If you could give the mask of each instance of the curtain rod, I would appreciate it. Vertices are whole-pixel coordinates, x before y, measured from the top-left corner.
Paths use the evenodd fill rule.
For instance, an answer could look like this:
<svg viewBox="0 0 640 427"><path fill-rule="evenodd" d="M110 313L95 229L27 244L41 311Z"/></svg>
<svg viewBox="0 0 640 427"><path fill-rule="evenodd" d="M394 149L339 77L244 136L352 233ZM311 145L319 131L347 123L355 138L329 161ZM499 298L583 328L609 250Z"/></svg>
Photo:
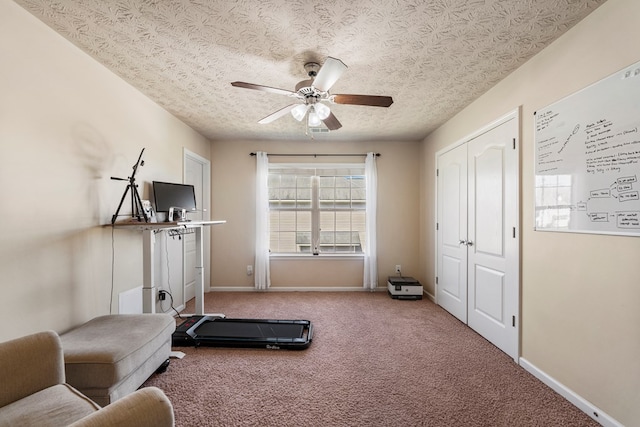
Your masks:
<svg viewBox="0 0 640 427"><path fill-rule="evenodd" d="M346 157L363 156L367 156L367 154L273 154L267 153L267 156L290 157ZM251 152L249 156L256 156L256 152ZM379 153L374 153L375 157L379 157L382 155Z"/></svg>

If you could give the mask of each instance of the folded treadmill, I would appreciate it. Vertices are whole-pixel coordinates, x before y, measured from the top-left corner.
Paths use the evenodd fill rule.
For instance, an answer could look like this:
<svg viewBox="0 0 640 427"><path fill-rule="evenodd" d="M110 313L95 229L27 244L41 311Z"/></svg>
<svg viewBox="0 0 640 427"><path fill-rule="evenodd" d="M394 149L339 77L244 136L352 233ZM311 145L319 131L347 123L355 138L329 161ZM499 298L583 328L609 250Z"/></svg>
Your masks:
<svg viewBox="0 0 640 427"><path fill-rule="evenodd" d="M238 319L206 315L204 316L192 316L177 327L172 337L172 346L201 346L259 348L300 350L308 348L312 340L312 323L307 320L280 320L258 319Z"/></svg>

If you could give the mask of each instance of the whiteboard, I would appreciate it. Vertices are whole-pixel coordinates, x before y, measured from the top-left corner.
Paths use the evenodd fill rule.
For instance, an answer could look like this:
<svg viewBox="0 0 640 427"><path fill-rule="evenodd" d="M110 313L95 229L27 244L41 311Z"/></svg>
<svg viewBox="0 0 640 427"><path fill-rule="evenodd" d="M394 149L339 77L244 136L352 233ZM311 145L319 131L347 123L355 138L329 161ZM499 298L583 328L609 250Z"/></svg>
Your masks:
<svg viewBox="0 0 640 427"><path fill-rule="evenodd" d="M535 137L535 230L556 231L640 236L640 134L640 61L534 113Z"/></svg>

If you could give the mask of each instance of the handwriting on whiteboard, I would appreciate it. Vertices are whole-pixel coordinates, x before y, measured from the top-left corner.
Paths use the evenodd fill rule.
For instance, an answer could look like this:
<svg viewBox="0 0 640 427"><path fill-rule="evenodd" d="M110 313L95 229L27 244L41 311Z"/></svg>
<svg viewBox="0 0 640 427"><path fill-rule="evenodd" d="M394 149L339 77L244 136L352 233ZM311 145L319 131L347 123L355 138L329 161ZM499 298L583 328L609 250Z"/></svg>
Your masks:
<svg viewBox="0 0 640 427"><path fill-rule="evenodd" d="M534 119L535 139L536 229L640 235L640 185L637 178L640 174L640 66L639 62L545 108L536 111Z"/></svg>

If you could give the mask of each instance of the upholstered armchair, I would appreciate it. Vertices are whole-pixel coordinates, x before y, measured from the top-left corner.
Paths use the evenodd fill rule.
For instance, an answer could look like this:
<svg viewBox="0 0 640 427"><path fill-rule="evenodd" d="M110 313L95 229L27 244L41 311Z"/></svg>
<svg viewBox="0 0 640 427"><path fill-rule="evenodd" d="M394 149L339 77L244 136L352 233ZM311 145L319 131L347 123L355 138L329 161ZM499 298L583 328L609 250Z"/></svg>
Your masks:
<svg viewBox="0 0 640 427"><path fill-rule="evenodd" d="M59 336L54 331L47 331L0 343L0 422L0 426L32 425L36 426L108 426L153 427L174 425L174 415L171 403L160 389L153 387L142 388L102 408L71 386L65 383L65 369L63 351Z"/></svg>

